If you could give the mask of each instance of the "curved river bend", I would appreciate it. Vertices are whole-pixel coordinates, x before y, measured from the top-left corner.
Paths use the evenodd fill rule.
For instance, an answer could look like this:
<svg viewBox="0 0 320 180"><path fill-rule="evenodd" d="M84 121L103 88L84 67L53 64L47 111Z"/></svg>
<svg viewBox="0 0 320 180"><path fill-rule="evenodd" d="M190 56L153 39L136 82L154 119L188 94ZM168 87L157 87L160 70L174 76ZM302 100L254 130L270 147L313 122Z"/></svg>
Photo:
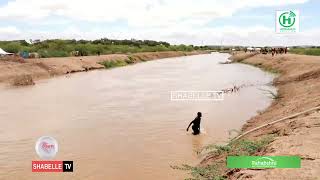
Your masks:
<svg viewBox="0 0 320 180"><path fill-rule="evenodd" d="M183 172L171 169L169 165L179 165L183 163L196 164L199 160L195 152L206 144L215 142L222 143L228 139L228 130L239 129L244 122L256 114L257 110L263 110L271 103L271 99L261 89L273 88L263 85L272 81L273 76L258 69L247 65L238 64L220 65L218 61L226 61L228 54L213 54L164 59L109 70L93 71L86 73L78 73L68 77L62 76L57 78L41 81L34 87L10 88L1 87L0 92L0 179L127 179L182 179L187 175ZM59 151L54 160L74 160L74 173L31 173L31 160L39 160L34 149L35 141L42 135L49 135L55 137L59 144ZM170 91L183 90L215 91L243 84L254 85L242 88L239 92L225 95L224 101L170 101ZM186 132L187 125L193 119L198 111L203 113L202 123L203 133L197 137Z"/></svg>

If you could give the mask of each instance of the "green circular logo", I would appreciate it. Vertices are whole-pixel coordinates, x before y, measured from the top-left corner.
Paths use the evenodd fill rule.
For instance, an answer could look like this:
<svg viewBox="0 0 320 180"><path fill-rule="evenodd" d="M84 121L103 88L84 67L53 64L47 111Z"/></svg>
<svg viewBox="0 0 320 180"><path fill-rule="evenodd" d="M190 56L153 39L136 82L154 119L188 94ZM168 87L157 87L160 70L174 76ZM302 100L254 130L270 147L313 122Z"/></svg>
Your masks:
<svg viewBox="0 0 320 180"><path fill-rule="evenodd" d="M288 28L294 25L296 20L296 14L291 11L289 12L285 12L281 14L279 18L279 22L282 27L284 27Z"/></svg>

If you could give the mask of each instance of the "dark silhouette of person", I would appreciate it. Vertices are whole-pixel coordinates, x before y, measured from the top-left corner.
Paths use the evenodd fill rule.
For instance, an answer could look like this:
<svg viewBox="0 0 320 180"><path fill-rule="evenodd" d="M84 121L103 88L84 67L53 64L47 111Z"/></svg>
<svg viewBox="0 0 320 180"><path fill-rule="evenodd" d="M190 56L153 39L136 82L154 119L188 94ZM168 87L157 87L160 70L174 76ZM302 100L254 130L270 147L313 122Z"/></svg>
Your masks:
<svg viewBox="0 0 320 180"><path fill-rule="evenodd" d="M191 121L187 129L188 132L190 126L192 125L190 124L193 124L192 128L194 136L195 135L201 134L200 133L200 126L202 114L203 113L199 112L198 111L197 116L192 122Z"/></svg>

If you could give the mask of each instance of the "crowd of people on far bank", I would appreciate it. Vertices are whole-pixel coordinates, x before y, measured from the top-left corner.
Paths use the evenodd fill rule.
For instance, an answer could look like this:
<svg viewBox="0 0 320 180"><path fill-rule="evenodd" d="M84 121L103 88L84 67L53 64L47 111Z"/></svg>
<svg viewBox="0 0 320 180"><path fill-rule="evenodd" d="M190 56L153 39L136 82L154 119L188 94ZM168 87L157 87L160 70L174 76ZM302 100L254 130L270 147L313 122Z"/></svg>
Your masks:
<svg viewBox="0 0 320 180"><path fill-rule="evenodd" d="M264 54L272 54L272 56L274 56L278 54L287 54L289 49L286 47L274 48L270 48L264 47L266 48L257 48L252 51L251 49L247 50L249 49L245 49L245 52L249 51L250 52L256 52Z"/></svg>

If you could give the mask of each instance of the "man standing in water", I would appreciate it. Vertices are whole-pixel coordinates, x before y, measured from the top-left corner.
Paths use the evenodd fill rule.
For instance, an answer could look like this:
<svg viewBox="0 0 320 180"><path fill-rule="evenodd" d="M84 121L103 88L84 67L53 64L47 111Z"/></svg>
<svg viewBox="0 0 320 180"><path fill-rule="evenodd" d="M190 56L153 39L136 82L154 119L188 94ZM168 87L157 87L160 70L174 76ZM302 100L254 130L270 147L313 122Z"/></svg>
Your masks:
<svg viewBox="0 0 320 180"><path fill-rule="evenodd" d="M192 125L190 124L193 124L192 128L193 132L194 135L198 135L200 132L200 127L201 119L202 115L200 111L199 113L198 111L197 116L189 125L187 129L188 132L190 126Z"/></svg>

